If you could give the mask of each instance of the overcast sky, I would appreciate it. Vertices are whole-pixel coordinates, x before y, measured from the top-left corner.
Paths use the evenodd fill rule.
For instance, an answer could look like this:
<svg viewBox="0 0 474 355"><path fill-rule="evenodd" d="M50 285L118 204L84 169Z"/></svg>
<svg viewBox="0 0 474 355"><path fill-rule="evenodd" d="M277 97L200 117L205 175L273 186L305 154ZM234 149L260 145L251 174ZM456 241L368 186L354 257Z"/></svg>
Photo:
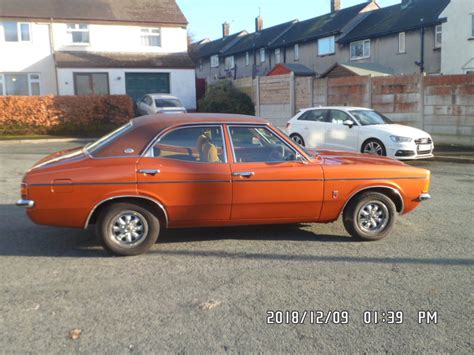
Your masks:
<svg viewBox="0 0 474 355"><path fill-rule="evenodd" d="M243 0L237 1L221 0L176 0L189 22L189 29L193 36L193 40L198 40L204 38L216 39L222 35L222 24L225 20L231 24L231 34L244 29L250 32L254 32L254 19L259 13L259 7L264 21L264 27L268 27L295 19L303 20L321 15L329 12L330 6L330 0ZM364 1L362 0L341 0L343 8L355 5ZM380 6L384 7L398 3L400 3L400 0L377 0Z"/></svg>

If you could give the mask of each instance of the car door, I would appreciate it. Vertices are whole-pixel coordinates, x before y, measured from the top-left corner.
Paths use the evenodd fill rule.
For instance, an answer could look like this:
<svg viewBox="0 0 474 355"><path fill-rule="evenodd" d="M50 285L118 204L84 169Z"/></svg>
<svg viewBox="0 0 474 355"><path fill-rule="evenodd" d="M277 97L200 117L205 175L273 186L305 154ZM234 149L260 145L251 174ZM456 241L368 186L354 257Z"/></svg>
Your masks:
<svg viewBox="0 0 474 355"><path fill-rule="evenodd" d="M162 203L166 208L171 225L189 222L230 220L232 191L230 167L226 158L225 144L222 125L191 125L177 128L166 133L156 141L146 154L137 164L137 188L139 193L154 198Z"/></svg>
<svg viewBox="0 0 474 355"><path fill-rule="evenodd" d="M229 125L227 130L232 150L232 161L230 166L232 174L232 205L231 220L235 221L250 220L265 222L272 220L306 220L310 221L315 220L319 217L323 196L323 173L320 164L299 159L297 150L270 127L265 125Z"/></svg>
<svg viewBox="0 0 474 355"><path fill-rule="evenodd" d="M301 136L302 136L305 143L305 146L313 148L319 148L320 149L325 147L325 132L327 128L327 123L325 120L328 110L324 109L311 109L302 114L299 118L293 122L296 123L295 131L296 129Z"/></svg>
<svg viewBox="0 0 474 355"><path fill-rule="evenodd" d="M342 110L330 109L327 118L327 127L325 138L325 148L335 150L349 150L347 151L359 150L358 139L359 141L359 126L351 116ZM354 124L351 128L343 123L348 120L354 121Z"/></svg>

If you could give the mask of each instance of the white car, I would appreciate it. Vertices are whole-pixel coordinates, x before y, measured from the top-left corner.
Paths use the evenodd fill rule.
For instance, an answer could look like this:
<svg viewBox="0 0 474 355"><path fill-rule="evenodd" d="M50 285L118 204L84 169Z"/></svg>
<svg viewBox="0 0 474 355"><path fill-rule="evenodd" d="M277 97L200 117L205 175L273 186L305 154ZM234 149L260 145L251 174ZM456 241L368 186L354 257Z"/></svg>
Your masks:
<svg viewBox="0 0 474 355"><path fill-rule="evenodd" d="M147 94L137 101L137 110L140 115L146 115L158 113L185 113L188 111L186 109L178 98L170 95L160 94Z"/></svg>
<svg viewBox="0 0 474 355"><path fill-rule="evenodd" d="M355 107L316 107L302 110L287 123L287 133L294 141L303 146L320 149L356 151L386 156L401 160L407 160L429 158L433 157L434 146L431 136L427 133L419 129L394 123L383 115L371 109Z"/></svg>

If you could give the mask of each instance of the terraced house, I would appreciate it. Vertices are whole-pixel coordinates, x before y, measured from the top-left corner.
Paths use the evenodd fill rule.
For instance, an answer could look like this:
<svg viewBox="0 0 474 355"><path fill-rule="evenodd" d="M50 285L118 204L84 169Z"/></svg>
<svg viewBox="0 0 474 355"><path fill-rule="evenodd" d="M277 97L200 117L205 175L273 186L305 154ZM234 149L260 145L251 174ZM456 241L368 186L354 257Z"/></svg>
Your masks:
<svg viewBox="0 0 474 355"><path fill-rule="evenodd" d="M137 1L114 0L0 0L0 95L82 95L105 94L127 94L136 99L146 93L169 93L179 97L188 109L195 109L195 68L188 54L187 41L187 20L174 0Z"/></svg>
<svg viewBox="0 0 474 355"><path fill-rule="evenodd" d="M381 8L375 0L362 2L357 5L341 9L341 0L330 0L331 12L326 14L303 21L295 20L265 29L258 25L263 21L257 17L255 32L247 34L241 32L233 41L225 46L218 45L223 39L196 44L194 53L199 65L196 72L197 77L211 81L226 77L237 78L267 75L275 65L283 63L296 64L307 72L314 72L315 76L330 77L360 75L394 75L424 72L430 74L441 73L442 23L446 21L441 15L450 0L403 0L397 5ZM207 64L212 61L206 48L213 47L213 72L209 72Z"/></svg>

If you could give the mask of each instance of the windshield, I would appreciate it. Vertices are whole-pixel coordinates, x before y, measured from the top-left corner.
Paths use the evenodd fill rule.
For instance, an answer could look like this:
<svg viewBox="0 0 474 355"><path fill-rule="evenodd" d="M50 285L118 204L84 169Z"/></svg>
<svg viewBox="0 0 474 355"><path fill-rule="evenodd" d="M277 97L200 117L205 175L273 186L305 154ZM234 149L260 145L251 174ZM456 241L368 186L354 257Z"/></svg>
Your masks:
<svg viewBox="0 0 474 355"><path fill-rule="evenodd" d="M374 125L389 124L393 124L393 123L390 119L379 113L375 111L369 110L351 110L350 113L359 121L362 126Z"/></svg>
<svg viewBox="0 0 474 355"><path fill-rule="evenodd" d="M182 103L179 100L175 99L165 99L159 98L161 99L155 99L155 101L156 107L160 108L169 107L183 107Z"/></svg>
<svg viewBox="0 0 474 355"><path fill-rule="evenodd" d="M103 137L92 143L87 144L84 148L89 154L91 154L95 151L101 148L114 140L118 137L125 133L127 131L132 127L132 122L127 123L127 124L120 127L114 131L108 134Z"/></svg>

